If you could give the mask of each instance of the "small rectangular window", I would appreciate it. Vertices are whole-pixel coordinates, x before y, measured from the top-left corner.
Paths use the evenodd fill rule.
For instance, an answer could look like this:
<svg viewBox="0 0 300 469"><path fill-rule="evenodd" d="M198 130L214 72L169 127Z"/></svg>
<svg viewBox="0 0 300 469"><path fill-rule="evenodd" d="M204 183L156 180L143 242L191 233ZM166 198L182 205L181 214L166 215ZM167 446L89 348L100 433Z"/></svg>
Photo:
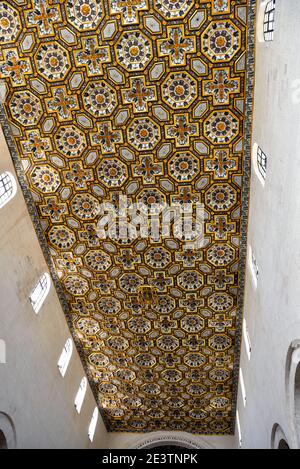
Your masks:
<svg viewBox="0 0 300 469"><path fill-rule="evenodd" d="M80 413L81 409L83 403L87 388L87 378L85 377L83 377L80 384L78 391L76 395L74 404L78 414Z"/></svg>
<svg viewBox="0 0 300 469"><path fill-rule="evenodd" d="M270 0L267 4L265 9L264 18L264 37L265 41L273 41L274 35L274 30L275 10L275 0Z"/></svg>
<svg viewBox="0 0 300 469"><path fill-rule="evenodd" d="M62 376L63 377L64 377L68 367L72 354L73 346L72 341L69 337L66 342L63 349L59 359L57 365Z"/></svg>
<svg viewBox="0 0 300 469"><path fill-rule="evenodd" d="M239 414L237 411L236 418L236 422L238 434L239 444L239 448L243 447L242 446L242 439L241 428L240 423Z"/></svg>
<svg viewBox="0 0 300 469"><path fill-rule="evenodd" d="M264 180L266 179L267 163L267 157L266 155L260 147L258 145L257 152L257 166L260 174Z"/></svg>
<svg viewBox="0 0 300 469"><path fill-rule="evenodd" d="M242 369L240 369L240 384L242 395L243 402L244 406L246 406L247 400L246 396L246 392L244 380Z"/></svg>
<svg viewBox="0 0 300 469"><path fill-rule="evenodd" d="M43 304L50 289L50 278L49 274L45 273L40 278L38 282L31 293L29 298L33 308L36 314L39 312Z"/></svg>
<svg viewBox="0 0 300 469"><path fill-rule="evenodd" d="M251 347L251 343L249 333L247 328L247 324L245 318L243 321L243 334L244 342L248 358L250 361L251 355L251 351L252 351Z"/></svg>
<svg viewBox="0 0 300 469"><path fill-rule="evenodd" d="M259 271L257 261L251 246L249 246L248 251L248 263L250 270L254 287L256 289L258 285L258 279Z"/></svg>
<svg viewBox="0 0 300 469"><path fill-rule="evenodd" d="M92 417L89 427L88 431L88 435L91 442L93 441L95 432L98 419L98 416L99 412L97 407L95 407Z"/></svg>
<svg viewBox="0 0 300 469"><path fill-rule="evenodd" d="M0 208L1 208L13 198L16 192L16 183L14 178L12 174L8 172L3 172L5 173L0 174Z"/></svg>

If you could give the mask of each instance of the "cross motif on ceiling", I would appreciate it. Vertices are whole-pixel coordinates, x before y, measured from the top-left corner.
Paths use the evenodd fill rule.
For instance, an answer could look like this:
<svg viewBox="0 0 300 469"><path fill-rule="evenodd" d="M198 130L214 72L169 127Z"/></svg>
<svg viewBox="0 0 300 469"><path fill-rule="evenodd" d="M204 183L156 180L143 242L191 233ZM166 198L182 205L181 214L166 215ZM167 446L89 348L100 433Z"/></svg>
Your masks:
<svg viewBox="0 0 300 469"><path fill-rule="evenodd" d="M155 321L154 324L155 329L161 330L164 333L172 333L172 329L176 329L177 325L176 321L172 320L171 320L167 317L162 317L164 318L160 318L159 321Z"/></svg>
<svg viewBox="0 0 300 469"><path fill-rule="evenodd" d="M55 34L54 24L61 21L61 14L59 5L55 5L49 6L48 0L34 0L34 8L29 11L26 16L26 20L29 27L37 27L39 36L49 36Z"/></svg>
<svg viewBox="0 0 300 469"><path fill-rule="evenodd" d="M111 62L111 59L109 46L99 46L97 37L89 37L83 39L83 48L74 52L75 58L77 65L86 67L88 76L95 76L103 74L103 64Z"/></svg>
<svg viewBox="0 0 300 469"><path fill-rule="evenodd" d="M206 96L212 95L214 105L230 104L230 94L238 94L240 91L240 78L238 77L230 80L230 68L225 68L227 69L215 70L213 72L213 80L203 80L203 95Z"/></svg>
<svg viewBox="0 0 300 469"><path fill-rule="evenodd" d="M67 212L67 205L64 203L60 203L57 197L45 197L45 204L40 205L40 209L42 216L45 216L50 217L51 221L54 222L62 221L63 217Z"/></svg>
<svg viewBox="0 0 300 469"><path fill-rule="evenodd" d="M179 190L176 195L171 196L172 203L174 203L174 205L181 205L184 212L184 206L187 205L198 202L199 201L199 197L195 194L191 186L183 186L185 187L180 187Z"/></svg>
<svg viewBox="0 0 300 469"><path fill-rule="evenodd" d="M102 274L98 276L97 280L94 280L92 281L93 287L94 288L101 291L101 293L110 294L112 289L116 288L115 287L115 282L113 279L107 278L109 277L105 274Z"/></svg>
<svg viewBox="0 0 300 469"><path fill-rule="evenodd" d="M116 257L116 262L120 264L122 264L123 268L127 270L133 270L135 269L135 265L141 261L141 259L139 255L135 254L132 250L133 249L121 249L121 254Z"/></svg>
<svg viewBox="0 0 300 469"><path fill-rule="evenodd" d="M168 367L173 367L179 364L180 363L180 359L179 357L174 355L175 354L168 353L161 357L159 357L159 362Z"/></svg>
<svg viewBox="0 0 300 469"><path fill-rule="evenodd" d="M196 351L205 346L205 340L196 335L191 335L187 338L183 339L183 345L187 347L191 351Z"/></svg>
<svg viewBox="0 0 300 469"><path fill-rule="evenodd" d="M148 184L152 184L156 182L156 177L163 174L163 168L162 163L154 163L153 159L153 155L146 155L141 157L140 158L140 164L138 165L134 165L133 167L133 171L136 176L142 176L143 178L144 183Z"/></svg>
<svg viewBox="0 0 300 469"><path fill-rule="evenodd" d="M204 4L203 3L207 4L208 2L211 3L212 13L213 15L217 15L221 14L230 13L230 4L231 0L200 0L200 4Z"/></svg>
<svg viewBox="0 0 300 469"><path fill-rule="evenodd" d="M82 165L83 164L78 162L74 162L70 164L70 170L66 171L64 171L64 177L67 182L71 182L74 183L74 184L77 189L84 189L86 190L88 188L87 183L89 181L93 181L94 177L93 171L90 169L84 169Z"/></svg>
<svg viewBox="0 0 300 469"><path fill-rule="evenodd" d="M145 81L145 77L141 77L136 77L130 78L130 87L122 91L122 97L124 104L132 104L133 106L134 112L148 112L148 102L157 100L156 93L156 86L146 86Z"/></svg>
<svg viewBox="0 0 300 469"><path fill-rule="evenodd" d="M24 154L29 156L32 155L34 159L39 160L46 160L46 151L52 151L52 146L50 138L42 138L39 130L32 130L30 131L26 131L26 139L20 142L23 150Z"/></svg>
<svg viewBox="0 0 300 469"><path fill-rule="evenodd" d="M202 260L203 255L201 251L196 251L192 249L184 249L183 251L179 252L177 252L175 256L177 261L182 261L184 266L187 267L195 267L195 262L201 260Z"/></svg>
<svg viewBox="0 0 300 469"><path fill-rule="evenodd" d="M211 319L208 320L209 326L210 327L214 328L216 332L225 332L227 328L232 327L232 319L229 319L224 316L226 315L221 314L217 314L216 313L215 318Z"/></svg>
<svg viewBox="0 0 300 469"><path fill-rule="evenodd" d="M94 304L92 303L86 302L85 298L76 298L75 301L71 302L71 307L72 311L78 314L84 315L88 315L95 310L94 309Z"/></svg>
<svg viewBox="0 0 300 469"><path fill-rule="evenodd" d="M29 58L21 58L19 57L17 49L12 49L10 50L5 50L3 53L4 57L4 61L0 62L0 78L4 78L9 77L11 82L12 86L26 85L26 75L32 73L31 64Z"/></svg>
<svg viewBox="0 0 300 469"><path fill-rule="evenodd" d="M158 40L159 56L168 56L169 62L170 67L180 66L186 64L186 57L187 53L191 53L196 52L196 41L195 37L185 36L184 31L184 25L178 26L167 26L167 32L168 38L166 39Z"/></svg>
<svg viewBox="0 0 300 469"><path fill-rule="evenodd" d="M79 109L77 95L70 95L65 86L60 86L62 87L57 87L51 90L53 98L47 98L45 101L49 112L53 112L57 113L59 121L64 121L72 119L72 111Z"/></svg>
<svg viewBox="0 0 300 469"><path fill-rule="evenodd" d="M82 267L82 263L81 258L75 258L72 252L67 252L69 253L63 253L62 257L57 259L56 263L57 263L59 269L60 269L67 272L76 272L78 271L78 267Z"/></svg>
<svg viewBox="0 0 300 469"><path fill-rule="evenodd" d="M116 144L123 143L123 135L121 130L113 130L111 121L105 121L107 122L97 123L98 132L91 132L91 139L92 145L99 145L103 153L107 154L108 153L116 153Z"/></svg>
<svg viewBox="0 0 300 469"><path fill-rule="evenodd" d="M139 19L139 11L146 10L148 9L148 4L147 0L110 0L110 6L111 14L113 15L117 14L121 14L121 21L123 25L129 24L133 24L138 23Z"/></svg>
<svg viewBox="0 0 300 469"><path fill-rule="evenodd" d="M199 123L189 123L189 114L177 114L174 118L174 125L165 125L166 133L166 139L175 139L176 145L177 146L181 147L190 145L190 141L191 137L198 136L199 134Z"/></svg>
<svg viewBox="0 0 300 469"><path fill-rule="evenodd" d="M203 307L204 305L204 301L203 299L198 297L193 293L187 293L186 297L185 299L181 299L180 298L179 303L181 307L186 307L188 312L194 312L198 310L198 308Z"/></svg>
<svg viewBox="0 0 300 469"><path fill-rule="evenodd" d="M92 247L99 246L100 244L100 238L98 237L96 224L92 223L88 223L85 225L83 230L79 230L79 239L88 243L88 246Z"/></svg>
<svg viewBox="0 0 300 469"><path fill-rule="evenodd" d="M210 159L206 159L204 162L204 167L205 171L214 171L216 179L223 179L228 178L228 172L236 170L238 166L238 157L229 157L229 149L222 149L220 150L214 150L214 158Z"/></svg>
<svg viewBox="0 0 300 469"><path fill-rule="evenodd" d="M158 291L162 292L163 291L167 291L166 288L167 287L173 284L173 281L171 277L166 277L164 272L155 272L154 274L154 278L149 279L149 284L152 286L156 287Z"/></svg>
<svg viewBox="0 0 300 469"><path fill-rule="evenodd" d="M210 285L214 285L215 289L218 290L226 290L228 284L234 284L234 275L230 274L226 276L226 270L222 269L217 269L214 274L215 275L209 275L208 278L208 282Z"/></svg>
<svg viewBox="0 0 300 469"><path fill-rule="evenodd" d="M215 239L217 239L222 240L227 239L229 233L234 233L236 229L236 223L234 222L228 222L228 219L227 215L223 215L219 216L215 216L214 218L214 222L207 223L207 227L208 231L209 232L214 234Z"/></svg>

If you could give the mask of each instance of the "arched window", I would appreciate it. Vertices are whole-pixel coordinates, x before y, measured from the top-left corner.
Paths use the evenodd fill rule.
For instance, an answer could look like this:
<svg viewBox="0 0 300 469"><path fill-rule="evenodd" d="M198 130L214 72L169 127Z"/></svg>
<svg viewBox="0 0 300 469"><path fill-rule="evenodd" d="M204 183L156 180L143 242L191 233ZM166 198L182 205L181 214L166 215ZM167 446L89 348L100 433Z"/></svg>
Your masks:
<svg viewBox="0 0 300 469"><path fill-rule="evenodd" d="M256 175L263 186L265 185L266 174L267 168L267 157L266 155L260 147L255 143L253 147L253 156L252 154L253 164Z"/></svg>
<svg viewBox="0 0 300 469"><path fill-rule="evenodd" d="M248 255L248 262L251 274L252 281L255 289L257 288L258 283L258 279L259 271L255 255L254 254L251 246L249 246Z"/></svg>
<svg viewBox="0 0 300 469"><path fill-rule="evenodd" d="M243 447L242 446L242 438L240 422L239 415L238 411L237 410L236 417L236 423L238 435L239 443L239 448Z"/></svg>
<svg viewBox="0 0 300 469"><path fill-rule="evenodd" d="M63 377L64 377L68 367L72 354L73 348L73 344L71 339L69 337L66 342L63 349L57 364L59 370L62 376Z"/></svg>
<svg viewBox="0 0 300 469"><path fill-rule="evenodd" d="M44 273L40 278L30 295L30 300L33 308L36 314L39 312L50 290L51 282L50 277L48 273Z"/></svg>
<svg viewBox="0 0 300 469"><path fill-rule="evenodd" d="M273 41L274 33L275 10L275 1L277 0L270 0L266 5L264 15L264 40L267 41Z"/></svg>
<svg viewBox="0 0 300 469"><path fill-rule="evenodd" d="M94 436L98 419L99 412L97 407L95 407L89 427L88 431L88 435L91 442L93 441Z"/></svg>
<svg viewBox="0 0 300 469"><path fill-rule="evenodd" d="M281 439L278 445L278 449L290 449L288 443L283 439Z"/></svg>
<svg viewBox="0 0 300 469"><path fill-rule="evenodd" d="M240 367L240 384L242 396L242 398L244 406L245 408L247 400L246 393L245 385L244 380L242 369Z"/></svg>
<svg viewBox="0 0 300 469"><path fill-rule="evenodd" d="M17 187L15 179L11 173L9 172L3 172L0 176L0 208L1 208L6 204L15 196L17 189Z"/></svg>
<svg viewBox="0 0 300 469"><path fill-rule="evenodd" d="M6 362L6 344L4 340L2 339L0 339L0 364L5 364Z"/></svg>
<svg viewBox="0 0 300 469"><path fill-rule="evenodd" d="M83 403L87 388L87 378L85 377L83 377L80 384L78 391L75 398L75 402L74 402L76 410L77 410L78 414L80 413L81 409Z"/></svg>
<svg viewBox="0 0 300 469"><path fill-rule="evenodd" d="M289 449L290 447L288 443L288 441L284 432L278 423L273 426L271 437L271 448L274 449Z"/></svg>
<svg viewBox="0 0 300 469"><path fill-rule="evenodd" d="M251 343L249 334L246 321L244 318L243 323L243 334L244 342L248 358L250 361L251 355Z"/></svg>
<svg viewBox="0 0 300 469"><path fill-rule="evenodd" d="M4 434L2 430L0 428L0 449L6 449L8 448L6 439Z"/></svg>

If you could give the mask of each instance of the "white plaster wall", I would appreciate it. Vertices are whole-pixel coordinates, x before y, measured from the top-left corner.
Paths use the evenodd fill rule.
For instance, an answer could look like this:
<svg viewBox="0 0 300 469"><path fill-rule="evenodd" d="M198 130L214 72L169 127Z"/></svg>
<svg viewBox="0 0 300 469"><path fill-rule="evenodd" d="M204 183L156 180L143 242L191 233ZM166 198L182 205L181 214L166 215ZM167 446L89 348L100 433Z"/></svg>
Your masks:
<svg viewBox="0 0 300 469"><path fill-rule="evenodd" d="M300 217L300 57L299 52L300 16L300 0L276 1L275 35L273 43L257 43L255 104L253 142L257 142L268 156L268 165L266 183L264 189L253 171L252 177L250 205L249 240L255 254L259 268L258 289L254 290L248 269L245 306L245 315L252 344L252 355L249 363L244 346L242 350L241 364L247 393L247 404L245 409L239 394L239 412L244 448L270 448L272 428L276 423L280 425L291 447L296 447L295 433L289 412L285 387L285 368L287 352L292 341L300 338L300 302L299 295L300 273L300 245L299 241Z"/></svg>
<svg viewBox="0 0 300 469"><path fill-rule="evenodd" d="M0 413L8 414L14 423L18 448L100 448L106 446L107 433L100 417L98 423L94 440L92 445L88 438L88 426L96 403L89 387L79 416L75 410L74 401L84 371L75 346L69 367L63 379L57 369L57 361L66 340L70 335L57 295L53 285L44 305L37 316L33 311L28 296L42 273L48 270L24 201L20 187L14 199L0 210L0 338L6 342L6 364L0 364ZM15 174L9 154L1 132L0 137L0 173L7 170Z"/></svg>

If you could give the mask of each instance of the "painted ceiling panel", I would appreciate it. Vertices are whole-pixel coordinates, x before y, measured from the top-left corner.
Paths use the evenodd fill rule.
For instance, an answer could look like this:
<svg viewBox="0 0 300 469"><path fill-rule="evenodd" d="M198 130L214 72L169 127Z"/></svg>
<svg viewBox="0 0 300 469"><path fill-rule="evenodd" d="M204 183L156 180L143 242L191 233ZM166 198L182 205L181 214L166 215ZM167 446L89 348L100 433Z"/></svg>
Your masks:
<svg viewBox="0 0 300 469"><path fill-rule="evenodd" d="M111 431L183 430L203 434L230 434L234 429L245 262L253 76L253 44L254 2L245 0L120 0L24 1L1 1L0 8L0 78L6 82L5 116L2 111L2 123L28 206L71 330L107 428ZM204 206L202 225L192 209L190 221L193 233L202 234L201 246L187 244L195 238L178 236L174 219L168 233L159 230L155 237L122 233L119 225L110 224L106 240L98 233L102 207L110 207L119 218L135 204L159 225L164 207L188 207L198 203Z"/></svg>

